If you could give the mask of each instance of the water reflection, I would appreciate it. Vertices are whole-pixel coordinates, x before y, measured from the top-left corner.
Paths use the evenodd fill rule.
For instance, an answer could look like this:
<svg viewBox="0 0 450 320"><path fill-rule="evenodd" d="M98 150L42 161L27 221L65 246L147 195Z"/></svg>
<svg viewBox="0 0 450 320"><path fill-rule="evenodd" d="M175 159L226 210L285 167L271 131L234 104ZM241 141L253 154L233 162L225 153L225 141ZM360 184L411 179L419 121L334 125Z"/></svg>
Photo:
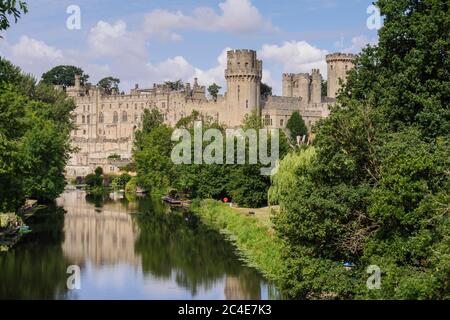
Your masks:
<svg viewBox="0 0 450 320"><path fill-rule="evenodd" d="M41 212L30 221L33 230L15 250L0 256L0 298L84 299L265 299L273 297L272 289L255 270L244 266L237 256L232 246L218 233L209 229L194 216L181 212L172 212L158 201L147 199L137 199L131 202L126 199L96 198L90 198L82 191L72 191L64 194L58 201L58 205ZM66 267L73 264L80 265L82 290L67 291L66 286Z"/></svg>

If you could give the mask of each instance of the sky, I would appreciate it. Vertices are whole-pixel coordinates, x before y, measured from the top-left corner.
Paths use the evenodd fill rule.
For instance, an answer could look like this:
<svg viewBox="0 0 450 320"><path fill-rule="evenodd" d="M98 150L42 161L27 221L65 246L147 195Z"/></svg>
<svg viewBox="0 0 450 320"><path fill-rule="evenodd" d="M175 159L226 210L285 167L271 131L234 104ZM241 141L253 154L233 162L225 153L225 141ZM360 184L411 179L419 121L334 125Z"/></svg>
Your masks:
<svg viewBox="0 0 450 320"><path fill-rule="evenodd" d="M120 89L127 91L137 83L142 88L150 88L155 83L180 79L191 82L196 77L201 85L209 85L214 82L225 88L224 70L226 65L226 51L232 49L254 49L263 61L263 81L272 86L275 94L281 95L282 72L308 72L318 67L326 78L325 54L336 52L358 53L365 45L377 43L377 31L368 29L367 24L370 15L367 11L373 0L167 0L28 0L30 11L8 30L0 34L0 55L10 60L24 71L40 79L42 74L57 65L66 64L80 66L90 77L89 82L95 84L104 77L111 76L121 79ZM77 22L70 7L76 5L80 10L79 28L67 28L67 22Z"/></svg>

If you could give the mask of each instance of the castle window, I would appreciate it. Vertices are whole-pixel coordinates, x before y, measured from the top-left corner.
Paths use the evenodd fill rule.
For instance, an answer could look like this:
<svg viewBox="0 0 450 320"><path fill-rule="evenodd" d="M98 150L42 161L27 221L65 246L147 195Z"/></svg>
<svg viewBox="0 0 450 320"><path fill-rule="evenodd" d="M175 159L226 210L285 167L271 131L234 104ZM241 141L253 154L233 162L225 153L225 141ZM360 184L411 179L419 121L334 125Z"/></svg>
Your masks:
<svg viewBox="0 0 450 320"><path fill-rule="evenodd" d="M117 123L118 121L118 113L116 112L114 112L113 117L113 123Z"/></svg>
<svg viewBox="0 0 450 320"><path fill-rule="evenodd" d="M102 112L99 114L99 123L103 123L104 121L104 116Z"/></svg>
<svg viewBox="0 0 450 320"><path fill-rule="evenodd" d="M246 107L248 110L249 105L248 100L246 100Z"/></svg>
<svg viewBox="0 0 450 320"><path fill-rule="evenodd" d="M88 115L87 118L87 124L90 124L90 115Z"/></svg>
<svg viewBox="0 0 450 320"><path fill-rule="evenodd" d="M284 119L280 119L280 127L283 127L284 125Z"/></svg>
<svg viewBox="0 0 450 320"><path fill-rule="evenodd" d="M84 124L86 121L84 114L82 117L82 123Z"/></svg>
<svg viewBox="0 0 450 320"><path fill-rule="evenodd" d="M264 124L267 126L271 125L271 120L270 115L266 114L264 120Z"/></svg>
<svg viewBox="0 0 450 320"><path fill-rule="evenodd" d="M86 130L83 130L83 134L85 135L86 134Z"/></svg>
<svg viewBox="0 0 450 320"><path fill-rule="evenodd" d="M122 122L127 122L128 120L128 116L126 111L125 110L122 114Z"/></svg>

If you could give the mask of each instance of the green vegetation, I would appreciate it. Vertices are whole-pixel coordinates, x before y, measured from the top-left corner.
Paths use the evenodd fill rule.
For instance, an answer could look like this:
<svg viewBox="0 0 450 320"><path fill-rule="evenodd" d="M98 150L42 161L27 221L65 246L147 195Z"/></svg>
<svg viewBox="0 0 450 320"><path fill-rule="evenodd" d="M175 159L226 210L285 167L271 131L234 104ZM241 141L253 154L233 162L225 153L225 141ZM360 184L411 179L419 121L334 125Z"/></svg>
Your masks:
<svg viewBox="0 0 450 320"><path fill-rule="evenodd" d="M217 101L218 94L221 88L220 86L215 83L214 83L208 87L208 92L210 95L214 100L215 101Z"/></svg>
<svg viewBox="0 0 450 320"><path fill-rule="evenodd" d="M380 31L379 47L367 47L361 54L329 117L321 121L316 129L315 150L307 149L291 155L282 161L279 176L274 178L270 200L280 204L280 212L274 219L274 226L279 236L287 244L282 256L288 267L280 280L281 289L292 298L326 299L449 299L449 281L450 249L448 205L450 201L449 165L450 153L449 129L450 61L448 57L450 16L448 4L439 0L407 1L379 0L377 4L385 18L384 26ZM365 286L368 275L365 271L370 264L381 268L381 290L370 290ZM354 266L350 271L342 267L345 261L353 262Z"/></svg>
<svg viewBox="0 0 450 320"><path fill-rule="evenodd" d="M81 85L87 84L86 83L89 78L89 75L84 73L84 72L81 68L74 66L61 65L55 67L42 75L42 82L51 85L59 85L65 88L75 85L75 76L79 74Z"/></svg>
<svg viewBox="0 0 450 320"><path fill-rule="evenodd" d="M259 207L267 204L267 194L270 184L270 179L266 176L262 176L260 172L262 165L258 164L233 165L211 164L173 164L171 154L176 143L171 140L173 129L163 124L157 110L144 113L144 125L142 130L137 132L134 153L134 160L136 164L138 185L154 193L164 193L173 188L194 198L204 199L208 198L217 199L230 198L233 202L245 207ZM180 119L176 127L188 130L192 138L194 134L194 121L203 120L203 130L216 129L225 137L225 128L207 118L202 117L198 112L193 112L190 116ZM246 118L243 125L243 129L261 129L261 119L254 114ZM280 153L281 157L287 153L289 146L283 133L280 138L281 149ZM191 161L194 153L194 143L189 146ZM249 139L245 141L247 155L249 148ZM208 141L203 144L204 150L213 141ZM226 150L225 139L223 139L223 150ZM222 155L224 164L226 154Z"/></svg>
<svg viewBox="0 0 450 320"><path fill-rule="evenodd" d="M270 96L272 96L272 87L264 83L261 83L260 88L260 92L261 96L266 98Z"/></svg>
<svg viewBox="0 0 450 320"><path fill-rule="evenodd" d="M286 127L289 131L290 140L292 144L297 145L297 136L302 137L307 135L308 131L304 121L298 111L295 111L291 116L287 123Z"/></svg>
<svg viewBox="0 0 450 320"><path fill-rule="evenodd" d="M0 57L0 211L8 211L15 212L24 202L26 198L32 198L46 202L53 200L64 190L65 182L63 172L71 150L69 142L69 135L73 127L70 113L74 108L74 103L66 97L65 93L56 90L52 87L42 82L38 83L30 76L22 74L20 69Z"/></svg>
<svg viewBox="0 0 450 320"><path fill-rule="evenodd" d="M119 92L119 87L120 79L112 77L107 77L102 79L98 82L97 86L104 89L105 93L110 94L115 90L117 92Z"/></svg>
<svg viewBox="0 0 450 320"><path fill-rule="evenodd" d="M180 90L184 88L184 85L181 79L180 80L174 81L167 81L164 83L167 87L168 88L172 91L176 91Z"/></svg>
<svg viewBox="0 0 450 320"><path fill-rule="evenodd" d="M12 0L6 1L0 1L0 31L8 29L10 26L9 16L13 17L15 22L17 23L18 19L21 17L22 13L25 14L28 12L28 7L25 1L19 0L20 1Z"/></svg>
<svg viewBox="0 0 450 320"><path fill-rule="evenodd" d="M193 203L191 210L202 218L202 221L223 233L234 243L242 255L242 257L249 265L258 269L270 280L277 280L282 272L283 263L281 254L283 244L275 235L273 231L264 224L253 217L246 216L232 209L227 205L217 201L209 200L198 201Z"/></svg>

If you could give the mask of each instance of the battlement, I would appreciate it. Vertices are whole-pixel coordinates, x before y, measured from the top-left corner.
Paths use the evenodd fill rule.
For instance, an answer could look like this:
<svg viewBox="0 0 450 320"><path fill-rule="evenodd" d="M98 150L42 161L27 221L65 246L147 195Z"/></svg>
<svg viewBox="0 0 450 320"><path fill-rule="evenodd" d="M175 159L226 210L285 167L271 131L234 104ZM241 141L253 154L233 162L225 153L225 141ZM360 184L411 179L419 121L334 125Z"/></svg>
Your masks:
<svg viewBox="0 0 450 320"><path fill-rule="evenodd" d="M332 53L334 54L330 54L326 55L326 62L328 63L334 61L353 61L357 56L358 55L347 53Z"/></svg>
<svg viewBox="0 0 450 320"><path fill-rule="evenodd" d="M262 76L262 61L257 60L257 53L253 50L244 49L240 50L232 50L227 52L227 69L225 73L226 76L241 75L245 74L257 76Z"/></svg>
<svg viewBox="0 0 450 320"><path fill-rule="evenodd" d="M312 73L313 77L315 75L321 75L320 70L318 69L312 69Z"/></svg>

